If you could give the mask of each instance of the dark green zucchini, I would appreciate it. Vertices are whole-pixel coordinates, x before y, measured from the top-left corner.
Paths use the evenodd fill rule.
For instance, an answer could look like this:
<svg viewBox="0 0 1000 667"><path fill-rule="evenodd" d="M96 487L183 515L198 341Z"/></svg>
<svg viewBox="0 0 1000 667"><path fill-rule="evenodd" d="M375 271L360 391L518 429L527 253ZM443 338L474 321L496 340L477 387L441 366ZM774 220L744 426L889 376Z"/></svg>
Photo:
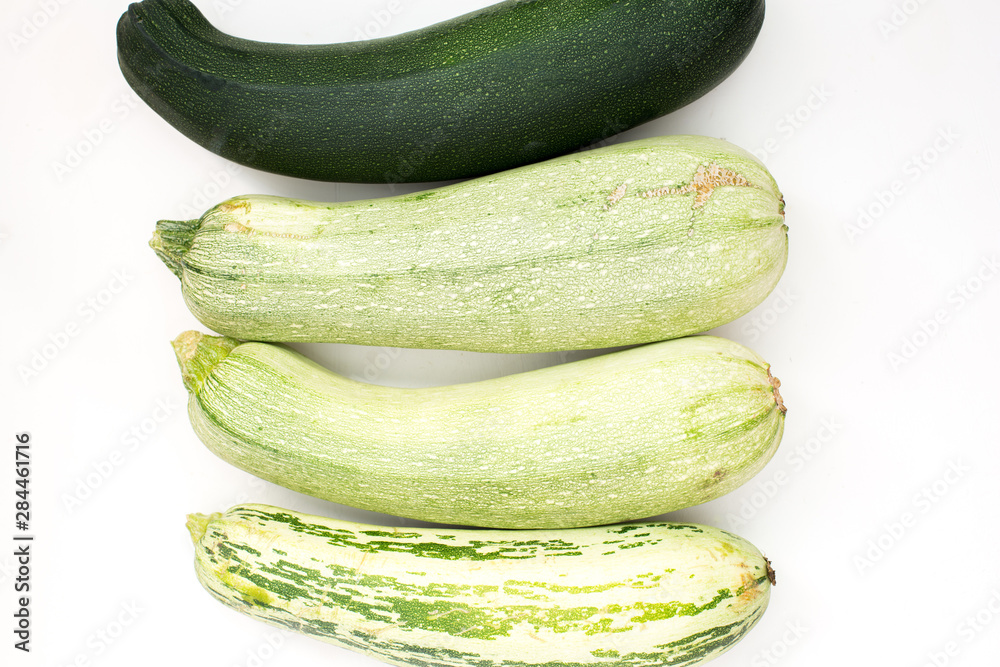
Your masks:
<svg viewBox="0 0 1000 667"><path fill-rule="evenodd" d="M195 142L228 159L261 170L315 180L380 183L437 181L487 174L563 154L678 109L707 93L733 72L749 53L763 22L764 0L510 0L424 29L370 41L324 45L272 44L241 39L219 32L189 0L148 0L130 5L117 27L119 64L127 81L156 112Z"/></svg>

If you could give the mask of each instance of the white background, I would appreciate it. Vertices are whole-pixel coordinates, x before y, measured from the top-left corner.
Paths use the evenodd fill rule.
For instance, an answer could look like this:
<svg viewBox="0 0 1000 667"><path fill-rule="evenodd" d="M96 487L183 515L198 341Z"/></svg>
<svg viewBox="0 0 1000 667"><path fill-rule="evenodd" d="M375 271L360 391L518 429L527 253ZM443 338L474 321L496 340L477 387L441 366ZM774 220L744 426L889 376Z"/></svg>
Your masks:
<svg viewBox="0 0 1000 667"><path fill-rule="evenodd" d="M837 3L769 2L764 29L746 63L719 88L682 111L619 136L620 140L680 132L721 136L765 157L787 200L791 259L777 291L754 312L717 332L751 346L772 363L789 410L783 447L758 478L722 499L671 516L732 529L758 545L775 563L779 580L763 622L715 665L994 665L1000 652L1000 455L997 333L1000 329L998 198L998 5L974 0L847 0ZM3 371L0 401L0 656L3 665L375 665L372 661L304 637L278 634L214 602L196 583L184 516L253 500L336 516L398 524L398 520L323 503L263 483L214 458L193 435L183 409L186 397L168 341L186 329L202 328L184 307L176 279L146 246L157 219L192 217L226 197L255 192L333 201L387 195L388 187L310 183L238 168L183 138L134 97L117 69L114 29L126 1L5 0L0 23L3 80L0 263ZM196 0L211 21L227 32L267 41L330 42L408 31L489 4L489 0L354 0ZM579 355L507 356L314 345L299 348L337 371L387 384L442 384L517 372ZM33 438L32 655L13 651L13 436L22 430Z"/></svg>

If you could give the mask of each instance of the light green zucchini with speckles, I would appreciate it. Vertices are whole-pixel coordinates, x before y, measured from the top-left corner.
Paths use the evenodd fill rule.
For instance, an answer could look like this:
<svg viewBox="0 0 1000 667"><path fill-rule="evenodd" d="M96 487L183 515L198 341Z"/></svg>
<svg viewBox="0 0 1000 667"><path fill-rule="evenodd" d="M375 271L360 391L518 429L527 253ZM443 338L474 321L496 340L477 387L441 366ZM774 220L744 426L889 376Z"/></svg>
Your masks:
<svg viewBox="0 0 1000 667"><path fill-rule="evenodd" d="M213 331L239 339L280 342L331 342L384 346L502 352L534 352L612 347L650 342L704 332L738 318L756 307L775 287L785 267L788 245L782 196L772 176L752 155L722 140L693 136L667 136L613 145L419 193L363 201L320 203L261 196L236 197L213 208L196 221L160 221L150 245L180 278L184 297L193 314Z"/></svg>
<svg viewBox="0 0 1000 667"><path fill-rule="evenodd" d="M242 505L221 514L189 516L188 524L195 546L197 576L206 589L226 605L270 624L300 632L396 665L475 667L684 666L700 665L728 650L756 624L766 610L774 575L764 555L744 539L712 527L672 523L645 523L554 531L506 531L384 527L345 522L262 505Z"/></svg>
<svg viewBox="0 0 1000 667"><path fill-rule="evenodd" d="M702 336L670 340L546 368L473 383L413 389L364 384L328 371L287 347L186 332L173 343L189 395L188 413L196 435L219 457L266 480L315 497L363 509L432 522L499 528L558 528L606 524L649 517L709 501L737 488L758 473L780 445L785 409L767 363L749 349L720 337Z"/></svg>

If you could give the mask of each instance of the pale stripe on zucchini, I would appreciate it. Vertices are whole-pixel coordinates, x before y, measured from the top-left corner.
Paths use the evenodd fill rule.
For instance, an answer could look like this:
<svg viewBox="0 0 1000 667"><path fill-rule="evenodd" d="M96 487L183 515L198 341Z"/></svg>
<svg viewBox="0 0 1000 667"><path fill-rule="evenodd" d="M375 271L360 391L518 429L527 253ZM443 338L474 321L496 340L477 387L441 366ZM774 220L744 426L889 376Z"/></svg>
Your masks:
<svg viewBox="0 0 1000 667"><path fill-rule="evenodd" d="M657 522L554 531L504 531L433 528L391 528L345 522L263 505L242 505L221 514L189 516L188 526L194 541L198 579L215 598L246 615L399 665L474 667L690 666L702 664L729 649L760 619L768 603L774 573L765 557L744 539L708 526Z"/></svg>
<svg viewBox="0 0 1000 667"><path fill-rule="evenodd" d="M661 342L520 374L453 386L407 389L360 383L331 372L286 347L186 332L173 343L190 396L188 411L196 435L219 457L266 480L312 496L363 509L434 522L502 528L564 528L640 519L710 501L742 485L760 471L779 446L786 411L767 363L746 347L718 337L700 336Z"/></svg>

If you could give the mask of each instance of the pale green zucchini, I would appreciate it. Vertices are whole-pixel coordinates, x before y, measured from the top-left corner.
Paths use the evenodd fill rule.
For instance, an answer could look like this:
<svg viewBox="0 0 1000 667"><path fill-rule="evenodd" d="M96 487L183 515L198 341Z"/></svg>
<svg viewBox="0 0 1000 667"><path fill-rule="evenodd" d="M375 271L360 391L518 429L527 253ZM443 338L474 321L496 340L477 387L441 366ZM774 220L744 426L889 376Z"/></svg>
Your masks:
<svg viewBox="0 0 1000 667"><path fill-rule="evenodd" d="M183 295L191 311L207 328L237 339L284 342L333 342L384 346L504 352L533 352L625 346L704 332L740 317L760 303L776 285L787 261L787 236L782 195L770 174L752 155L722 140L693 136L668 136L614 145L431 190L389 198L339 203L318 203L263 196L236 197L209 210L198 221L160 221L150 245L181 279Z"/></svg>
<svg viewBox="0 0 1000 667"><path fill-rule="evenodd" d="M312 496L363 509L433 522L502 528L563 528L641 519L712 500L744 484L762 468L780 444L785 409L767 363L746 347L721 338L702 336L666 341L533 371L462 385L408 389L365 384L334 374L284 346L186 333L173 342L189 394L188 413L197 436L219 457L266 480Z"/></svg>
<svg viewBox="0 0 1000 667"><path fill-rule="evenodd" d="M345 522L262 505L243 505L222 514L189 516L188 526L195 544L197 577L209 592L228 606L267 623L312 636L396 665L492 667L529 667L699 665L728 650L753 627L766 610L774 575L767 560L746 540L712 527L671 523L646 523L555 531L503 531L384 527Z"/></svg>

